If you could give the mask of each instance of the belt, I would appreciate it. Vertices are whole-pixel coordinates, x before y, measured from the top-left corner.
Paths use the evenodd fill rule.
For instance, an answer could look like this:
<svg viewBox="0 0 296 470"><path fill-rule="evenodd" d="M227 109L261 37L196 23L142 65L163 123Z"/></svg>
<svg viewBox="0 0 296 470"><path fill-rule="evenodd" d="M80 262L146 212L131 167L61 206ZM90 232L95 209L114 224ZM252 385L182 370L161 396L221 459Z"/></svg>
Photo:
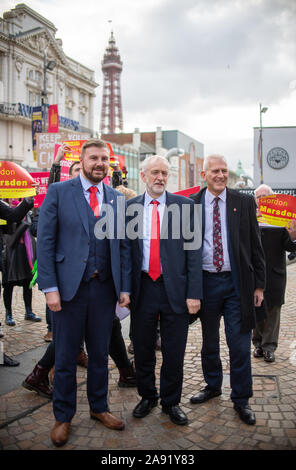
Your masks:
<svg viewBox="0 0 296 470"><path fill-rule="evenodd" d="M223 275L227 275L231 274L231 271L222 271L218 272L203 270L203 273L207 275L216 275L214 276L221 275L219 276Z"/></svg>
<svg viewBox="0 0 296 470"><path fill-rule="evenodd" d="M153 280L146 271L141 271L142 277L147 278L149 278L152 282L163 282L163 275L161 275L154 281Z"/></svg>

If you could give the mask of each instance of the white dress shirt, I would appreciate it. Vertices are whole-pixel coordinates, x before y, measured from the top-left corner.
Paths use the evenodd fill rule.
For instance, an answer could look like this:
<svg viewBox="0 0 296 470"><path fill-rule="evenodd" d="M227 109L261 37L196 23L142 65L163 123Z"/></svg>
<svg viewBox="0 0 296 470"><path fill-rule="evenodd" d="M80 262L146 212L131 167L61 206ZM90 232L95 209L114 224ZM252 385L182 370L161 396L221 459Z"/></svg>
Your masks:
<svg viewBox="0 0 296 470"><path fill-rule="evenodd" d="M159 213L160 223L160 232L161 232L163 216L165 208L166 202L166 195L165 191L158 199L154 199L145 191L144 202L143 229L143 251L142 270L148 273L149 269L150 252L151 230L151 226L153 205L151 201L155 200L159 202L157 208Z"/></svg>
<svg viewBox="0 0 296 470"><path fill-rule="evenodd" d="M213 264L213 207L216 196L211 193L208 189L206 189L205 196L205 226L202 257L202 269L211 272L217 272L216 268ZM223 259L224 263L222 267L221 271L231 271L231 268L229 256L227 236L227 215L226 202L227 192L226 194L226 187L223 192L219 195L219 199L218 203L220 214L222 238L223 252Z"/></svg>

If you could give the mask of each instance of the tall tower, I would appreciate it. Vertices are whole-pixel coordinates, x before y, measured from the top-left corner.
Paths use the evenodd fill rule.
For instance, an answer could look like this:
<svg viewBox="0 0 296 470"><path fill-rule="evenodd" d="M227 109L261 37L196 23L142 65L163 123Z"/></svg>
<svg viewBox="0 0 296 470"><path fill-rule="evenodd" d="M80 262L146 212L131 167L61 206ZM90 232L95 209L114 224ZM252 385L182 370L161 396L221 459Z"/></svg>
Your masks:
<svg viewBox="0 0 296 470"><path fill-rule="evenodd" d="M123 131L123 123L121 97L120 78L122 70L122 63L118 49L115 42L114 36L112 30L108 46L106 49L102 63L102 69L104 77L103 88L100 129L101 134L110 134Z"/></svg>

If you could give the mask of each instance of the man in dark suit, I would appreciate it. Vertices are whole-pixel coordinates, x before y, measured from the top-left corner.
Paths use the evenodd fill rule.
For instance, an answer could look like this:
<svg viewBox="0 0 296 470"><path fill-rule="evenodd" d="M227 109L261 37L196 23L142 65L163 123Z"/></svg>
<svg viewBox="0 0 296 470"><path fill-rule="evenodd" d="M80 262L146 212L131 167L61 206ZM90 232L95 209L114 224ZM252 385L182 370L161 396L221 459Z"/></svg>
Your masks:
<svg viewBox="0 0 296 470"><path fill-rule="evenodd" d="M286 228L271 226L261 223L259 223L263 249L265 254L266 266L266 288L264 293L264 297L267 313L266 318L256 322L256 327L253 331L253 335L252 340L255 347L253 354L255 358L264 357L265 362L275 362L275 353L278 343L280 324L280 319L281 307L285 300L286 276L286 251L291 252L296 252L296 220L290 222L290 227ZM255 199L258 206L259 198L274 194L272 188L265 184L261 184L255 191Z"/></svg>
<svg viewBox="0 0 296 470"><path fill-rule="evenodd" d="M129 245L125 239L118 239L116 232L117 206L122 195L102 182L108 171L109 165L109 150L106 143L97 139L91 139L83 145L80 159L82 168L78 177L62 183L54 183L49 188L41 209L39 218L37 251L39 288L45 292L47 305L53 313L53 324L56 349L53 406L56 421L50 437L57 447L66 443L69 436L70 424L76 409L76 377L77 357L81 340L84 336L89 356L88 363L87 391L91 418L101 421L106 427L119 430L124 428L123 422L109 412L107 401L108 381L108 350L117 298L122 306L127 306L129 302L130 282L130 254ZM99 237L94 227L107 213L113 218L115 225L114 237Z"/></svg>
<svg viewBox="0 0 296 470"><path fill-rule="evenodd" d="M221 394L223 375L219 349L219 331L221 315L224 316L225 331L230 357L230 369L231 397L235 409L243 421L249 424L255 424L255 416L248 404L248 400L252 395L252 380L250 355L251 331L255 324L255 306L261 306L265 284L265 266L256 214L256 205L252 197L227 188L228 168L224 157L217 155L206 157L201 175L208 187L192 197L197 204L202 204L203 212L203 245L202 249L203 267L203 298L200 316L202 326L203 342L201 354L203 372L207 387L191 398L192 403L202 403Z"/></svg>
<svg viewBox="0 0 296 470"><path fill-rule="evenodd" d="M145 160L141 175L146 187L145 193L128 201L128 213L135 211L139 214L138 225L138 236L135 238L128 232L132 247L131 327L134 347L138 393L142 398L133 411L133 417L143 418L157 405L159 396L155 384L155 348L158 320L160 321L161 347L163 360L160 377L160 394L162 409L175 424L183 425L188 423L186 415L179 406L182 390L183 366L190 314L194 314L199 310L202 290L201 255L201 236L194 249L186 249L184 233L184 228L193 228L193 219L194 205L191 200L165 191L169 174L169 163L164 157L152 156ZM181 217L187 210L188 218ZM170 212L174 206L177 215ZM197 233L200 225L197 219Z"/></svg>

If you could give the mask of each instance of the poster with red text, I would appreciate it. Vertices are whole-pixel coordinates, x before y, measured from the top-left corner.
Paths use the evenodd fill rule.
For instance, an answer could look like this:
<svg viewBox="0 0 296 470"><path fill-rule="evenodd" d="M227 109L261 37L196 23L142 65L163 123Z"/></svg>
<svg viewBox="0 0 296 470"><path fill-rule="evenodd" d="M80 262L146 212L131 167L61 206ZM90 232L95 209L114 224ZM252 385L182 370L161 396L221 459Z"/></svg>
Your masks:
<svg viewBox="0 0 296 470"><path fill-rule="evenodd" d="M289 221L296 218L296 199L293 195L277 194L272 194L272 195L260 198L258 205L259 216L257 218L259 223L283 227L287 226Z"/></svg>
<svg viewBox="0 0 296 470"><path fill-rule="evenodd" d="M65 181L69 179L69 170L71 166L74 161L79 161L80 159L81 150L82 146L86 141L87 140L75 140L71 141L65 141L62 143L67 145L71 148L71 152L65 154L64 158L61 162L61 170L60 181ZM56 147L55 150L56 152Z"/></svg>
<svg viewBox="0 0 296 470"><path fill-rule="evenodd" d="M25 169L13 162L7 161L0 161L0 198L23 198L33 196L35 196L36 192L35 188L32 184L34 181L30 174Z"/></svg>

